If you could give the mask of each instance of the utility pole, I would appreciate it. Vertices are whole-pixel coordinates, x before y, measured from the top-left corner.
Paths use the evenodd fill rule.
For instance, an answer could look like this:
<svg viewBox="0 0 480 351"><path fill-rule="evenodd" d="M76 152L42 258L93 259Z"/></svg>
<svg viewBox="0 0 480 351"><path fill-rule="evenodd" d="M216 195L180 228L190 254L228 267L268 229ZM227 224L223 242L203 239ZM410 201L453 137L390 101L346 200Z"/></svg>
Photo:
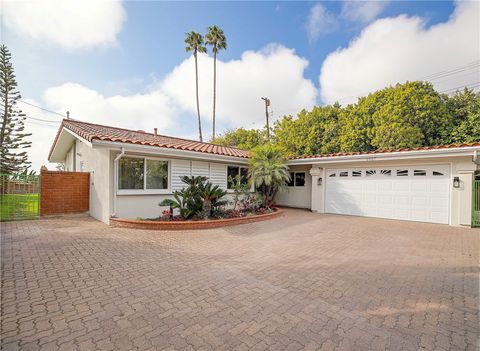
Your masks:
<svg viewBox="0 0 480 351"><path fill-rule="evenodd" d="M266 123L267 129L267 139L269 143L270 141L270 134L269 121L269 117L268 108L270 105L270 99L266 97L263 97L260 99L264 100L265 104Z"/></svg>

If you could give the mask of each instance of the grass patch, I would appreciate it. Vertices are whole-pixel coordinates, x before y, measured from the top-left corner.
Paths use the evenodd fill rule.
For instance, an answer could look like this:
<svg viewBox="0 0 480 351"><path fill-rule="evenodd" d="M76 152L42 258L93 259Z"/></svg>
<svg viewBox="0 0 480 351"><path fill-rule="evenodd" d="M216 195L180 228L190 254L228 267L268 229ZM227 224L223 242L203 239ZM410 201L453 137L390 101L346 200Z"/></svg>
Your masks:
<svg viewBox="0 0 480 351"><path fill-rule="evenodd" d="M0 221L6 221L39 218L39 194L5 194L0 196Z"/></svg>

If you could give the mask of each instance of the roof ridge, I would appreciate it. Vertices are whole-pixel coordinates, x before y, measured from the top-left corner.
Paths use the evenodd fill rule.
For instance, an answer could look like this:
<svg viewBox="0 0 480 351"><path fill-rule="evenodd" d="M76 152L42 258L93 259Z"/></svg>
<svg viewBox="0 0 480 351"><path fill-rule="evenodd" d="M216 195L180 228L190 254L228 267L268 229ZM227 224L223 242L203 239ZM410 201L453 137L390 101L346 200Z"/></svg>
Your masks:
<svg viewBox="0 0 480 351"><path fill-rule="evenodd" d="M83 124L85 124L102 127L111 128L131 132L150 135L155 136L155 134L151 133L141 130L136 130L111 126L107 125L89 122L82 121L75 119L69 118L71 119L63 119L62 122L76 122ZM233 146L226 146L209 142L203 142L196 140L172 136L161 134L157 134L157 136L174 139L189 142L194 142L204 144L221 147L229 148L248 152L248 150L243 149Z"/></svg>

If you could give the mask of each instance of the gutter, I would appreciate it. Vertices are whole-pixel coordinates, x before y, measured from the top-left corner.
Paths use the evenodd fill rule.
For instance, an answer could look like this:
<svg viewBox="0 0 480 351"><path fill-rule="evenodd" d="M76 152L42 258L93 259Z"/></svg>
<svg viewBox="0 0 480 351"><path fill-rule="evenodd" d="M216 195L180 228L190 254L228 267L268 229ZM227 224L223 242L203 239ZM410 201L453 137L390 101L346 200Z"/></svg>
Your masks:
<svg viewBox="0 0 480 351"><path fill-rule="evenodd" d="M340 156L312 158L294 159L290 160L286 163L289 165L316 164L324 164L333 163L352 162L373 161L382 160L399 160L404 159L427 158L431 157L433 158L455 156L471 156L472 150L474 154L474 163L475 161L475 155L477 155L476 162L480 162L480 156L478 153L480 147L475 146L473 147L468 147L445 149L418 150L414 151L389 152L379 153Z"/></svg>
<svg viewBox="0 0 480 351"><path fill-rule="evenodd" d="M113 212L110 216L115 217L117 212L117 192L118 166L118 161L125 155L125 151L124 147L121 147L121 151L119 155L114 159L114 188L113 207Z"/></svg>

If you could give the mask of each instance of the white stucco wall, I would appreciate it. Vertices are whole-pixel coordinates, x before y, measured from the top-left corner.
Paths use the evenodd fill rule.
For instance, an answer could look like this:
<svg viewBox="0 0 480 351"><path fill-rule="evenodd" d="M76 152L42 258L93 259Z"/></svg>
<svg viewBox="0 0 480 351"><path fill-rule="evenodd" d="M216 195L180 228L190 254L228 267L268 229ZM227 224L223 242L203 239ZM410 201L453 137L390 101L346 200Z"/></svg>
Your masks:
<svg viewBox="0 0 480 351"><path fill-rule="evenodd" d="M305 172L305 185L302 187L295 187L297 186L290 187L278 193L275 200L278 205L292 207L300 208L304 208L311 209L312 187L312 178L309 172L312 166L308 165L303 165L301 166L291 166L289 169L290 172Z"/></svg>
<svg viewBox="0 0 480 351"><path fill-rule="evenodd" d="M445 164L449 165L451 170L450 183L450 225L465 225L469 226L471 224L472 184L473 175L474 171L478 169L478 165L472 162L472 156L464 156L462 157L453 157L431 158L390 161L385 161L377 160L357 162L327 163L316 165L312 165L312 169L311 173L315 174L312 178L313 183L311 209L315 212L323 213L325 206L324 202L325 170L338 168L363 167L399 166L420 165L432 165ZM453 178L457 176L461 179L461 188L453 188ZM316 185L319 177L324 178L321 186Z"/></svg>
<svg viewBox="0 0 480 351"><path fill-rule="evenodd" d="M75 157L74 156L74 152L75 148L73 144L67 153L64 164L65 168L65 171L75 171L74 164Z"/></svg>
<svg viewBox="0 0 480 351"><path fill-rule="evenodd" d="M202 161L195 161L187 159L177 158L161 158L170 161L170 176L169 183L170 191L166 194L146 194L124 195L117 194L116 199L116 216L122 218L134 219L141 218L152 218L159 217L163 211L169 207L161 207L157 204L168 198L173 198L172 194L174 190L178 190L184 186L179 179L183 175L202 175L207 176L212 183L221 187L222 189L227 190L227 168L229 165L246 167L240 164ZM118 154L118 152L112 152L110 159L111 168L110 181L112 198L111 202L113 210L114 178L114 159ZM233 196L230 192L226 197L230 202L233 198ZM140 156L142 154L129 154ZM147 156L152 158L152 155Z"/></svg>
<svg viewBox="0 0 480 351"><path fill-rule="evenodd" d="M76 142L76 171L90 172L90 215L95 218L108 224L109 222L111 208L110 203L111 192L110 187L110 150L98 148L93 148L78 139Z"/></svg>

